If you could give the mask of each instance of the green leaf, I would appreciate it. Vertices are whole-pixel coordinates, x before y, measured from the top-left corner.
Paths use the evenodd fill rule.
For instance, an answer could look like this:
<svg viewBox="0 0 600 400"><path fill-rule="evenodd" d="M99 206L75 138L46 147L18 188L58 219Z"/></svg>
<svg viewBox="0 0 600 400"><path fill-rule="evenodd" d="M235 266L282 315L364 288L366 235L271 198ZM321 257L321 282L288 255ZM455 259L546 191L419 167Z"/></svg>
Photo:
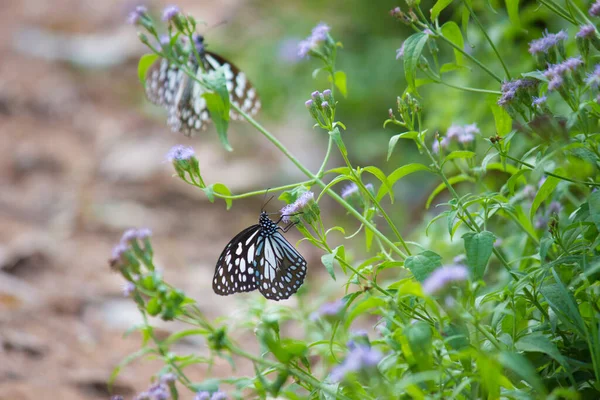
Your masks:
<svg viewBox="0 0 600 400"><path fill-rule="evenodd" d="M412 163L403 166L393 171L387 178L387 180L391 188L399 179L400 179L412 173L420 171L424 171L431 172L430 168L422 164L416 163ZM381 200L387 193L388 188L382 185L379 190L376 197L377 200Z"/></svg>
<svg viewBox="0 0 600 400"><path fill-rule="evenodd" d="M545 354L557 361L565 370L568 374L573 384L576 385L571 368L565 357L561 354L556 344L552 342L545 336L538 333L528 335L524 336L518 340L515 346L517 350L525 352L537 352Z"/></svg>
<svg viewBox="0 0 600 400"><path fill-rule="evenodd" d="M428 209L435 198L439 193L446 189L445 183L440 183L434 190L429 197L426 203L426 209ZM462 182L466 181L475 182L474 178L467 175L458 175L448 179L448 181L451 185Z"/></svg>
<svg viewBox="0 0 600 400"><path fill-rule="evenodd" d="M343 96L347 98L347 79L346 74L342 71L338 71L334 73L333 81L335 85ZM331 77L330 75L329 80L331 83Z"/></svg>
<svg viewBox="0 0 600 400"><path fill-rule="evenodd" d="M216 193L227 196L231 196L231 192L227 186L221 183L216 183L211 187L213 188L213 192ZM230 198L223 198L226 203L226 209L228 210L231 208L232 204L232 199Z"/></svg>
<svg viewBox="0 0 600 400"><path fill-rule="evenodd" d="M207 87L213 92L206 92L202 95L206 100L208 109L217 131L221 142L224 148L228 151L233 151L227 139L227 133L229 121L230 103L229 93L227 89L225 75L222 68L209 72L205 77Z"/></svg>
<svg viewBox="0 0 600 400"><path fill-rule="evenodd" d="M333 139L340 151L343 155L348 155L347 150L343 141L341 137L341 135L340 131L338 127L336 127L331 131L329 133L330 137Z"/></svg>
<svg viewBox="0 0 600 400"><path fill-rule="evenodd" d="M405 132L391 137L388 146L388 151L387 160L389 161L390 158L392 154L394 148L398 140L402 138L403 139L414 139L418 137L419 133L420 132L414 131L408 131L410 132Z"/></svg>
<svg viewBox="0 0 600 400"><path fill-rule="evenodd" d="M437 19L440 14L446 7L452 3L452 0L438 0L435 4L430 11L431 13L431 19L432 21L436 19Z"/></svg>
<svg viewBox="0 0 600 400"><path fill-rule="evenodd" d="M141 83L145 86L146 75L147 71L150 67L159 57L157 54L144 54L140 59L138 65L138 76Z"/></svg>
<svg viewBox="0 0 600 400"><path fill-rule="evenodd" d="M320 258L327 271L334 280L336 280L333 263L336 256L340 255L341 258L345 258L345 252L344 247L345 246L341 245L332 250L332 252L324 255Z"/></svg>
<svg viewBox="0 0 600 400"><path fill-rule="evenodd" d="M387 188L392 204L394 201L394 199L392 187L389 182L386 176L379 168L373 166L369 166L362 169L366 172L368 172L373 175L379 180L381 181L382 185L386 187Z"/></svg>
<svg viewBox="0 0 600 400"><path fill-rule="evenodd" d="M559 179L549 175L545 181L537 192L531 207L530 214L530 220L534 219L536 212L541 204L549 197L556 187L560 181Z"/></svg>
<svg viewBox="0 0 600 400"><path fill-rule="evenodd" d="M600 232L600 190L597 191L592 192L589 197L588 202L589 206L589 210L591 218L594 223Z"/></svg>
<svg viewBox="0 0 600 400"><path fill-rule="evenodd" d="M488 231L484 231L476 233L472 232L467 233L462 236L464 243L467 259L467 264L470 270L473 279L477 280L482 279L489 259L492 253L495 240L494 234Z"/></svg>
<svg viewBox="0 0 600 400"><path fill-rule="evenodd" d="M195 392L199 392L204 391L212 393L218 391L219 389L220 379L211 378L207 379L200 383L194 383L190 385L190 388Z"/></svg>
<svg viewBox="0 0 600 400"><path fill-rule="evenodd" d="M464 40L460 29L456 23L451 20L443 25L441 29L443 36L459 48L464 50ZM457 65L464 65L463 55L460 51L454 49L454 52Z"/></svg>
<svg viewBox="0 0 600 400"><path fill-rule="evenodd" d="M436 253L428 250L413 256L409 256L405 261L405 265L413 274L416 279L421 283L431 274L434 270L442 265L441 260L442 260L441 256Z"/></svg>
<svg viewBox="0 0 600 400"><path fill-rule="evenodd" d="M572 294L567 290L553 268L552 272L557 283L546 285L540 291L548 304L563 323L573 329L579 334L581 338L585 338L585 325Z"/></svg>
<svg viewBox="0 0 600 400"><path fill-rule="evenodd" d="M535 369L531 364L528 359L517 353L503 352L499 354L499 362L506 368L513 371L515 373L522 379L528 383L544 398L547 393L545 387Z"/></svg>
<svg viewBox="0 0 600 400"><path fill-rule="evenodd" d="M505 0L508 14L511 23L517 27L521 26L520 22L519 13L519 0Z"/></svg>
<svg viewBox="0 0 600 400"><path fill-rule="evenodd" d="M415 82L416 76L416 69L420 59L424 46L428 39L428 35L422 32L418 32L406 39L404 43L404 54L403 58L404 62L405 78L411 90L416 92L416 86Z"/></svg>
<svg viewBox="0 0 600 400"><path fill-rule="evenodd" d="M471 158L475 156L475 153L471 151L461 150L457 150L459 151L454 151L449 154L446 156L444 161L448 161L454 159L467 159Z"/></svg>
<svg viewBox="0 0 600 400"><path fill-rule="evenodd" d="M148 354L153 354L159 351L149 347L145 347L129 355L118 364L113 370L108 380L107 384L109 389L113 387L114 382L118 376L122 369L130 363Z"/></svg>
<svg viewBox="0 0 600 400"><path fill-rule="evenodd" d="M495 96L488 97L488 102L494 117L495 122L496 132L499 136L506 136L512 129L512 120L510 116L506 110L502 107L497 104L497 97Z"/></svg>

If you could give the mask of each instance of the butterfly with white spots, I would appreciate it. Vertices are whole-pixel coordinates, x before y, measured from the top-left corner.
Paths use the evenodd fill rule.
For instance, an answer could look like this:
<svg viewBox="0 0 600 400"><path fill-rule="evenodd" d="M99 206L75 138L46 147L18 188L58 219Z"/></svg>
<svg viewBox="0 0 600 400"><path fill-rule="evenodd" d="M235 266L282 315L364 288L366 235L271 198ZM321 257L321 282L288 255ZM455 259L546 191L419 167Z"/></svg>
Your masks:
<svg viewBox="0 0 600 400"><path fill-rule="evenodd" d="M210 113L207 107L206 99L202 95L205 91L202 85L186 74L178 65L160 57L146 71L145 87L146 95L149 101L165 108L168 112L167 123L173 132L183 132L187 137L198 131L205 130L211 121ZM259 111L261 104L255 89L246 77L245 73L223 58L205 50L204 39L202 35L195 35L194 43L204 71L210 71L222 67L225 76L227 89L230 95L230 101L244 112L253 116ZM199 66L194 52L192 51L187 62L187 66L189 70L197 73ZM233 120L241 119L232 107L229 117Z"/></svg>
<svg viewBox="0 0 600 400"><path fill-rule="evenodd" d="M307 263L300 253L286 240L280 231L286 232L267 216L267 212L262 211L260 215L258 224L249 227L241 232L232 239L222 252L217 263L212 285L216 294L223 295L229 295L235 293L252 291L258 289L265 298L273 300L285 300L295 293L303 283L307 272Z"/></svg>

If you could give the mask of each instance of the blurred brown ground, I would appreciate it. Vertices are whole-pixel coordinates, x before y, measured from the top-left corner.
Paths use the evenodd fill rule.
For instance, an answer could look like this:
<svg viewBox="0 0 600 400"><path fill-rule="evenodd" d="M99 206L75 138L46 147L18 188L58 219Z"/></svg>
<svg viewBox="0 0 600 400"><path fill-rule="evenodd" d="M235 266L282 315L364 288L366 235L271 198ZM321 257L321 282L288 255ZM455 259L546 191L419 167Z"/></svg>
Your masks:
<svg viewBox="0 0 600 400"><path fill-rule="evenodd" d="M143 226L152 229L158 264L164 269L165 279L186 291L212 317L233 312L240 299L235 297L217 298L209 287L215 261L222 247L236 232L256 220L261 198L238 202L227 214L223 203L210 204L201 193L172 177L172 167L162 159L172 145L182 143L195 146L206 181L226 183L235 193L300 179L259 135L240 135L249 129L235 124L231 130L231 142L237 151L230 155L220 148L213 129L190 140L168 132L164 115L144 101L136 70L137 59L144 49L137 39L134 28L123 23L128 10L136 3L120 1L45 0L3 0L0 6L0 242L0 399L100 399L109 397L105 384L113 368L128 354L140 348L140 337L134 334L124 338L123 333L140 320L134 305L122 295L122 278L108 271L107 260L123 229ZM199 2L179 1L181 8L208 21L219 21L243 12L244 3L237 0ZM148 360L125 367L114 390L129 397L145 388L160 364ZM310 166L317 162L320 154L295 146ZM283 142L296 145L293 133L284 129ZM202 343L188 342L189 351L202 351ZM191 370L194 379L203 379L203 369ZM215 374L230 368L217 363ZM162 324L166 332L178 327ZM166 4L155 1L157 11Z"/></svg>

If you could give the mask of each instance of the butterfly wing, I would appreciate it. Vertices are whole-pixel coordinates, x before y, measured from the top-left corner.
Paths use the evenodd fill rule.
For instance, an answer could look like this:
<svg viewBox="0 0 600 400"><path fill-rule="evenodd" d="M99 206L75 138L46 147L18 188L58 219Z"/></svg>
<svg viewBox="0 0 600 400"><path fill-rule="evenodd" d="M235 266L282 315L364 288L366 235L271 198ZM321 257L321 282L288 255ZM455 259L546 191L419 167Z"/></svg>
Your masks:
<svg viewBox="0 0 600 400"><path fill-rule="evenodd" d="M167 123L173 132L180 132L188 136L198 131L205 130L211 121L205 98L202 96L205 91L201 85L182 71L176 64L172 64L165 59L159 57L146 72L146 95L149 101L167 109L168 113ZM230 95L231 102L250 115L255 115L259 110L261 106L256 90L248 80L245 74L234 65L218 55L208 52L201 54L204 67L207 71L223 67L228 91ZM198 71L198 65L194 57L190 57L188 66L191 71ZM229 114L232 120L240 119L238 114L232 109Z"/></svg>
<svg viewBox="0 0 600 400"><path fill-rule="evenodd" d="M255 258L257 246L260 238L261 225L257 224L249 227L241 232L233 238L223 250L218 260L216 267L212 285L215 293L221 295L229 295L234 293L254 291L258 286L257 267Z"/></svg>
<svg viewBox="0 0 600 400"><path fill-rule="evenodd" d="M205 57L208 64L214 69L222 66L225 74L227 88L229 93L232 104L236 105L244 112L252 116L257 114L261 107L261 103L255 88L247 78L246 74L229 61L214 53L207 51ZM232 120L241 119L240 115L231 109L230 116Z"/></svg>
<svg viewBox="0 0 600 400"><path fill-rule="evenodd" d="M260 291L266 298L274 300L283 300L288 298L296 292L302 284L306 275L306 267L307 263L300 253L290 244L280 232L276 232L273 234L265 237L263 246L260 240L257 249L257 258L260 265L261 272L258 279L258 287Z"/></svg>

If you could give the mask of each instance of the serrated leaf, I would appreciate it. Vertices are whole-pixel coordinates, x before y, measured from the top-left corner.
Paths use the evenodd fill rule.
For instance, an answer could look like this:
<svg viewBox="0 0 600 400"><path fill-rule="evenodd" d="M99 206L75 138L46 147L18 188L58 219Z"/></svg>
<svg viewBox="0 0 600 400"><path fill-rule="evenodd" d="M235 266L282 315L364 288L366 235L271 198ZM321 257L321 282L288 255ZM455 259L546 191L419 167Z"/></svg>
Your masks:
<svg viewBox="0 0 600 400"><path fill-rule="evenodd" d="M518 28L521 26L519 15L519 0L505 0L506 4L507 10L508 15L511 22L514 25Z"/></svg>
<svg viewBox="0 0 600 400"><path fill-rule="evenodd" d="M151 65L160 57L156 54L144 54L140 59L138 63L138 76L141 83L145 85L146 74Z"/></svg>
<svg viewBox="0 0 600 400"><path fill-rule="evenodd" d="M536 194L536 195L532 204L530 212L530 220L534 219L536 212L540 206L552 193L560 181L559 179L552 176L548 176Z"/></svg>
<svg viewBox="0 0 600 400"><path fill-rule="evenodd" d="M390 187L391 187L400 179L412 173L420 171L424 171L431 172L430 168L422 164L416 163L411 163L413 164L408 164L396 169L387 177ZM376 197L377 200L381 200L387 193L387 188L382 185L379 190Z"/></svg>
<svg viewBox="0 0 600 400"><path fill-rule="evenodd" d="M558 317L564 324L573 329L579 334L581 338L585 338L585 325L572 294L566 289L553 269L551 270L557 283L546 285L541 288L541 292L546 301Z"/></svg>
<svg viewBox="0 0 600 400"><path fill-rule="evenodd" d="M336 71L333 78L333 82L340 92L344 97L347 97L347 78L345 72L341 71ZM329 78L330 83L332 79L330 75Z"/></svg>
<svg viewBox="0 0 600 400"><path fill-rule="evenodd" d="M416 69L420 59L424 46L428 39L428 35L422 32L418 32L406 39L404 43L404 54L403 58L406 81L412 91L416 91Z"/></svg>
<svg viewBox="0 0 600 400"><path fill-rule="evenodd" d="M445 183L441 183L435 188L429 197L426 203L426 209L428 209L435 198L441 192L446 189ZM475 182L474 178L467 175L460 175L449 178L448 181L451 185L462 182L466 181Z"/></svg>
<svg viewBox="0 0 600 400"><path fill-rule="evenodd" d="M495 122L496 132L499 136L504 136L508 134L512 129L512 119L506 110L502 107L497 104L497 100L496 96L490 96L488 99L488 103L490 107L494 117Z"/></svg>
<svg viewBox="0 0 600 400"><path fill-rule="evenodd" d="M467 258L467 264L474 280L478 280L483 278L487 264L493 250L493 245L495 241L495 237L493 233L486 231L476 233L472 232L467 233L462 236Z"/></svg>
<svg viewBox="0 0 600 400"><path fill-rule="evenodd" d="M336 280L334 269L334 261L336 256L340 255L340 257L345 258L344 245L337 247L333 249L331 253L326 254L321 257L321 260L327 271L334 280Z"/></svg>
<svg viewBox="0 0 600 400"><path fill-rule="evenodd" d="M431 19L432 21L436 19L437 19L440 14L446 7L452 3L452 0L438 0L434 5L431 10Z"/></svg>
<svg viewBox="0 0 600 400"><path fill-rule="evenodd" d="M230 107L230 99L226 84L226 79L222 67L205 75L206 85L213 92L206 92L202 95L206 100L208 109L211 115L211 119L214 123L223 147L228 151L233 151L227 139L227 133L229 121Z"/></svg>
<svg viewBox="0 0 600 400"><path fill-rule="evenodd" d="M471 158L475 156L475 153L471 151L461 150L457 150L459 151L454 151L450 153L445 157L445 161L448 161L454 159L467 159Z"/></svg>
<svg viewBox="0 0 600 400"><path fill-rule="evenodd" d="M560 352L556 344L552 342L545 336L538 333L528 335L524 336L517 341L515 345L517 350L525 352L538 352L546 354L558 362L565 370L568 374L571 381L575 386L575 382L572 374L572 370L569 364L565 358Z"/></svg>
<svg viewBox="0 0 600 400"><path fill-rule="evenodd" d="M452 21L449 21L444 24L441 29L443 36L459 48L464 50L464 40L460 29L456 23ZM457 65L464 65L464 56L459 50L453 49Z"/></svg>
<svg viewBox="0 0 600 400"><path fill-rule="evenodd" d="M434 270L442 265L441 260L442 260L441 256L436 253L428 250L423 252L416 255L410 256L405 260L405 265L413 274L416 279L421 283L431 274Z"/></svg>
<svg viewBox="0 0 600 400"><path fill-rule="evenodd" d="M221 183L216 183L211 187L213 188L213 192L216 193L227 196L231 196L231 192L227 186ZM230 198L223 198L226 203L226 209L228 210L231 208L232 204L232 199Z"/></svg>
<svg viewBox="0 0 600 400"><path fill-rule="evenodd" d="M597 228L600 232L600 190L591 193L588 200L589 210L590 216Z"/></svg>
<svg viewBox="0 0 600 400"><path fill-rule="evenodd" d="M412 131L408 131L410 132L405 132L391 137L388 146L388 151L387 160L389 161L390 158L392 154L394 148L398 140L402 138L403 139L414 139L418 137L419 133L420 132Z"/></svg>

